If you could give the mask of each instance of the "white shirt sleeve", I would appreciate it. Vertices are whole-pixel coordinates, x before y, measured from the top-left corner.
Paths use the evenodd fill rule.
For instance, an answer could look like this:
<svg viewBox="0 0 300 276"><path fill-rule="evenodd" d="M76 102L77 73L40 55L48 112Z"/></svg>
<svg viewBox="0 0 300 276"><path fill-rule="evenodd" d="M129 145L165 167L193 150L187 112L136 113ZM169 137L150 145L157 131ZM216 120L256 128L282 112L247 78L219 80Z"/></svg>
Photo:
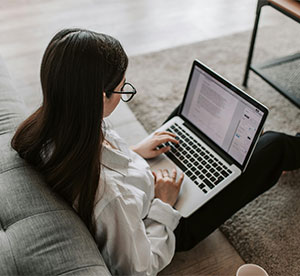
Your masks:
<svg viewBox="0 0 300 276"><path fill-rule="evenodd" d="M180 214L168 204L165 203L158 199L154 199L151 204L148 216L143 221L140 217L141 211L137 203L136 197L132 194L128 194L117 197L107 204L100 214L96 219L97 228L96 239L102 254L113 275L155 275L171 262L175 249L175 237L173 231L178 224L180 218Z"/></svg>

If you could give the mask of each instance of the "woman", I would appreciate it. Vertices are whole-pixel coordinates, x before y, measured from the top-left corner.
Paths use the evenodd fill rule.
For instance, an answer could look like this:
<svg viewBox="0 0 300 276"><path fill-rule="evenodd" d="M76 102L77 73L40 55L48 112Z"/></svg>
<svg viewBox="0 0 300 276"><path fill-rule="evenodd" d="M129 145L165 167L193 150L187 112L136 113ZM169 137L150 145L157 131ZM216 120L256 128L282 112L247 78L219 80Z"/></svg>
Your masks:
<svg viewBox="0 0 300 276"><path fill-rule="evenodd" d="M140 275L152 275L158 273L171 261L175 250L185 250L191 248L215 229L241 207L276 183L282 171L300 168L300 138L276 133L268 133L262 136L247 170L240 178L188 218L182 219L173 206L177 198L184 175L177 176L175 171L160 170L153 174L144 158L152 158L170 149L168 147L157 149L160 144L167 142L178 143L173 134L166 132L157 133L152 138L129 149L124 141L104 123L103 119L111 114L121 99L128 102L136 92L134 87L126 82L125 75L128 63L127 57L119 42L110 36L80 29L65 29L56 34L47 47L41 64L41 81L43 93L43 102L40 108L21 124L12 140L12 146L21 156L43 174L49 186L66 200L78 213L94 237L107 264L113 274ZM238 200L232 202L232 196L239 194ZM270 161L266 167L266 160Z"/></svg>

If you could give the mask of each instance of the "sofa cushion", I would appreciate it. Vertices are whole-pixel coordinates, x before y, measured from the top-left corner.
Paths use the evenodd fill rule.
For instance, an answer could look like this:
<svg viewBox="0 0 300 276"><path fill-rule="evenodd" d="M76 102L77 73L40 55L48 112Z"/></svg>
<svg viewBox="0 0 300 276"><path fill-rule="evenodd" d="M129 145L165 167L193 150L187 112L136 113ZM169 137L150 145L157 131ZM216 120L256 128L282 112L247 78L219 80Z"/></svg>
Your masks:
<svg viewBox="0 0 300 276"><path fill-rule="evenodd" d="M18 96L12 83L11 78L9 74L5 64L2 58L0 56L0 135L11 131L15 129L18 125L26 116L26 110L22 98Z"/></svg>

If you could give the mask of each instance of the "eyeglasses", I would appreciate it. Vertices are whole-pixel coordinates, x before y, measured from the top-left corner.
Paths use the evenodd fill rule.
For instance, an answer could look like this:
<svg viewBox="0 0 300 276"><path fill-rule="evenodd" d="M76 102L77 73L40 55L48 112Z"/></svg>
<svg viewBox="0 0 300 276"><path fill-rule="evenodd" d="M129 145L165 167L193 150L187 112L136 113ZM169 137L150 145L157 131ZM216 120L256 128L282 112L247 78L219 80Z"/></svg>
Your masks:
<svg viewBox="0 0 300 276"><path fill-rule="evenodd" d="M106 92L111 93L122 94L121 97L122 101L125 102L129 102L137 92L133 85L127 82L125 82L121 89L121 91L108 91Z"/></svg>

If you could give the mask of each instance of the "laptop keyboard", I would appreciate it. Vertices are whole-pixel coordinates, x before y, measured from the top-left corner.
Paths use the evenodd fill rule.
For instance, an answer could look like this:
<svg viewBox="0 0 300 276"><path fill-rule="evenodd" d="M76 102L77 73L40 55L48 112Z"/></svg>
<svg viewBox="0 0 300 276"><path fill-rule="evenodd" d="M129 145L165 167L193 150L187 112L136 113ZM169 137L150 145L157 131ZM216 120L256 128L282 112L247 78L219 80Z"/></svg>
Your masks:
<svg viewBox="0 0 300 276"><path fill-rule="evenodd" d="M166 143L159 146L160 147L166 146L170 146L171 150L165 154L195 183L196 183L199 188L206 194L215 187L227 177L232 173L228 166L216 158L204 147L200 144L181 127L176 123L166 130L177 135L176 139L179 141L179 144L170 143Z"/></svg>

